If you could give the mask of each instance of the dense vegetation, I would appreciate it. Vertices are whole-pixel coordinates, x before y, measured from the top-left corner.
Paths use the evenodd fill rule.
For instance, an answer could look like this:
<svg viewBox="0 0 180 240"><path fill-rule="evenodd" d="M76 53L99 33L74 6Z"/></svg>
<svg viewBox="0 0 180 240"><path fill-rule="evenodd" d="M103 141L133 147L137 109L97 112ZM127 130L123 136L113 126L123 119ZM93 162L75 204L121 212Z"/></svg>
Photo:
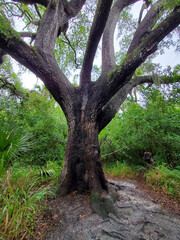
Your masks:
<svg viewBox="0 0 180 240"><path fill-rule="evenodd" d="M1 84L0 135L0 207L1 211L0 220L0 229L1 235L8 239L19 239L29 234L31 235L35 224L37 215L45 209L47 196L55 196L58 176L62 168L64 154L67 137L67 127L65 118L62 111L48 92L45 87L36 86L33 90L29 91L22 88L21 84L17 78L10 80L14 87L19 93L18 97L13 94L10 87L3 89ZM180 153L180 129L179 122L180 116L179 99L179 85L176 83L169 86L150 86L144 85L138 89L138 95L135 90L127 99L114 119L100 134L100 139L101 149L105 172L124 178L133 178L138 175L139 170L143 170L148 183L154 186L160 187L168 193L174 195L179 199L180 181L180 165L179 161ZM143 159L143 153L146 149L151 152L155 163L148 170Z"/></svg>
<svg viewBox="0 0 180 240"><path fill-rule="evenodd" d="M115 159L119 159L119 161L124 161L135 165L142 164L144 151L147 150L151 152L155 162L155 164L166 164L170 167L176 167L179 163L179 154L180 144L179 131L180 133L179 119L180 115L178 87L175 84L171 91L166 87L159 89L156 87L151 87L149 90L144 87L140 88L140 93L143 97L144 101L142 105L135 102L132 98L127 99L120 112L116 116L114 120L108 125L100 135L101 141L101 148L106 161Z"/></svg>
<svg viewBox="0 0 180 240"><path fill-rule="evenodd" d="M55 102L44 87L36 86L34 90L30 91L23 89L18 79L17 75L12 72L8 63L1 72L1 77L5 76L9 79L4 83L1 79L0 86L1 93L0 98L0 160L0 236L4 239L22 239L26 236L32 235L32 231L36 221L36 216L46 208L46 202L48 197L54 197L56 193L57 184L57 178L61 171L65 149L67 133L67 128L65 119L61 109Z"/></svg>

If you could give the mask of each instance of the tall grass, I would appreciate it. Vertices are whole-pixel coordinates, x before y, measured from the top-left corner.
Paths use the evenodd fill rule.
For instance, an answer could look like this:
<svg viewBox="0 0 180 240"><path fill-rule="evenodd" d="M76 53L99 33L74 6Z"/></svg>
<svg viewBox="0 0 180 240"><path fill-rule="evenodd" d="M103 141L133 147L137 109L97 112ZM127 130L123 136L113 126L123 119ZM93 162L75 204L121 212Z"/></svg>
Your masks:
<svg viewBox="0 0 180 240"><path fill-rule="evenodd" d="M112 162L114 163L104 163L103 168L104 168L104 172L112 175L113 176L122 178L126 178L131 179L138 175L137 167L133 166L130 166L125 163L118 161L116 163Z"/></svg>
<svg viewBox="0 0 180 240"><path fill-rule="evenodd" d="M161 188L166 192L171 195L175 195L178 200L180 203L180 166L178 166L174 169L170 169L163 165L161 165L150 169L145 175L147 182L155 187L157 187L156 186Z"/></svg>
<svg viewBox="0 0 180 240"><path fill-rule="evenodd" d="M8 171L1 177L0 182L0 236L2 236L2 239L7 239L12 240L16 239L20 240L28 236L32 231L36 221L36 217L39 213L39 212L44 210L46 205L46 200L48 195L55 196L56 189L52 187L54 184L60 169L55 163L49 163L50 166L46 166L45 171L50 171L50 167L53 167L51 173L53 174L50 176L41 176L41 169L33 169L29 167L18 167L18 165L8 169Z"/></svg>
<svg viewBox="0 0 180 240"><path fill-rule="evenodd" d="M115 177L118 177L128 179L132 179L134 178L141 173L143 172L139 170L143 170L144 174L146 180L149 185L153 186L154 190L156 187L160 188L165 192L170 195L173 195L180 203L180 166L178 166L174 169L170 169L164 165L155 166L151 166L149 169L142 167L144 166L139 166L129 165L125 163L117 161L116 163L112 162L107 163L107 162L103 164L104 172L110 174Z"/></svg>

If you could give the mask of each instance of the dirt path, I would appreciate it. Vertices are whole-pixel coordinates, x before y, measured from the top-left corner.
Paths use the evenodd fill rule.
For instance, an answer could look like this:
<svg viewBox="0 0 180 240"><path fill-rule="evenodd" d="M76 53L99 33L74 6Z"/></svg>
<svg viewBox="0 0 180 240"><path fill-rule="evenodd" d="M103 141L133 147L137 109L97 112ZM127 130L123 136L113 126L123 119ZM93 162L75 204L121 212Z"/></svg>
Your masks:
<svg viewBox="0 0 180 240"><path fill-rule="evenodd" d="M89 197L72 194L63 198L60 198L50 201L49 206L50 210L47 210L37 230L37 239L50 240L89 240L93 239L98 240L112 240L116 239L127 240L180 240L180 215L173 213L166 209L163 209L145 196L144 192L136 186L136 182L132 181L113 180L109 178L109 183L115 188L118 194L118 199L115 204L115 207L117 211L117 216L112 215L110 214L108 218L104 220L97 215L92 213L89 206Z"/></svg>

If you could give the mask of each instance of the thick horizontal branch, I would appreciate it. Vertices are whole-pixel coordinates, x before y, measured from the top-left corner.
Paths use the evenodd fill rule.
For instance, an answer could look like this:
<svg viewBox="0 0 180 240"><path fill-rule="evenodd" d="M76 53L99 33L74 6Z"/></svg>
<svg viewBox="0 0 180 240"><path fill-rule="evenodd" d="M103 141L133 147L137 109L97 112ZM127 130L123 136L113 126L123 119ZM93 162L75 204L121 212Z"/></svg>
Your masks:
<svg viewBox="0 0 180 240"><path fill-rule="evenodd" d="M105 127L107 126L109 122L113 119L115 115L118 111L120 107L126 99L128 94L132 91L133 88L137 86L145 83L149 83L153 84L154 82L154 76L152 75L147 75L149 76L144 76L136 77L132 79L122 88L120 90L106 105L101 111L98 116L98 120L97 118L99 128L99 132ZM169 84L177 82L180 82L180 76L159 76L159 83L162 84Z"/></svg>
<svg viewBox="0 0 180 240"><path fill-rule="evenodd" d="M23 38L31 38L30 44L30 46L35 39L37 34L38 33L26 32L19 32L20 36Z"/></svg>
<svg viewBox="0 0 180 240"><path fill-rule="evenodd" d="M91 73L94 59L97 49L98 45L105 27L108 16L110 11L111 5L113 1L111 0L99 0L95 15L91 29L90 34L88 41L84 59L82 69L80 82L80 86L83 87L89 84L91 80Z"/></svg>
<svg viewBox="0 0 180 240"><path fill-rule="evenodd" d="M157 75L157 77L155 75L148 75L144 76L134 77L132 81L132 86L135 87L138 85L140 85L146 83L154 83L156 84L155 78L157 78L158 76L159 82L159 84L171 84L175 83L180 82L180 76L178 75L170 76L162 75L164 76L159 76Z"/></svg>
<svg viewBox="0 0 180 240"><path fill-rule="evenodd" d="M14 29L9 36L4 35L3 30L2 32L0 28L0 48L4 50L8 54L21 64L28 68L32 72L44 82L44 83L55 99L61 106L66 114L69 112L71 107L68 103L73 102L69 100L73 96L74 87L68 80L59 68L53 55L46 58L42 58L34 48L29 46L14 33ZM10 30L10 25L8 27Z"/></svg>

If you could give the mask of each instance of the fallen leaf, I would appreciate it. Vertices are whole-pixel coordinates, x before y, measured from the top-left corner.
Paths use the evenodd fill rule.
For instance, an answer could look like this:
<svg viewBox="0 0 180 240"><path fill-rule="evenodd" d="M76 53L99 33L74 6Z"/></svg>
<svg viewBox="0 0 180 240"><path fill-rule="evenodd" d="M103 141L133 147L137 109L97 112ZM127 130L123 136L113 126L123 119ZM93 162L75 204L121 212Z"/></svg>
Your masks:
<svg viewBox="0 0 180 240"><path fill-rule="evenodd" d="M79 217L79 221L80 220L86 216L84 215L80 215Z"/></svg>
<svg viewBox="0 0 180 240"><path fill-rule="evenodd" d="M56 214L53 216L52 217L54 220L58 218L58 215Z"/></svg>

